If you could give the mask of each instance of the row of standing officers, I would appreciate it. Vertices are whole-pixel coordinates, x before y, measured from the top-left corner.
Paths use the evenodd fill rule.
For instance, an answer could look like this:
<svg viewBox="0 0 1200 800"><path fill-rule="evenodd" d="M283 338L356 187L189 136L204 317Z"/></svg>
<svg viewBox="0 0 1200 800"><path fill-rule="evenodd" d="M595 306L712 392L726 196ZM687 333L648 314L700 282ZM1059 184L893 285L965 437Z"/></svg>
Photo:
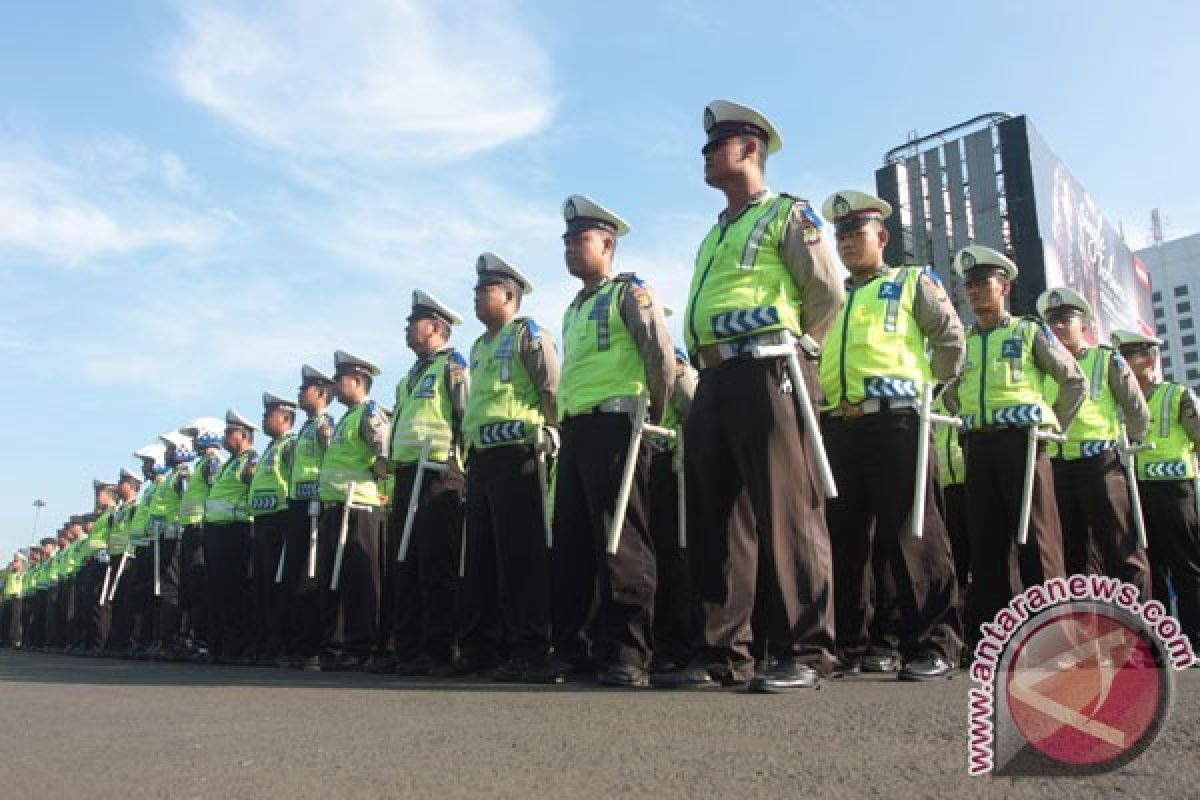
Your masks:
<svg viewBox="0 0 1200 800"><path fill-rule="evenodd" d="M906 680L941 679L958 664L965 637L1026 585L1068 572L1106 572L1158 594L1172 582L1186 632L1196 635L1197 575L1194 475L1195 405L1189 391L1153 381L1153 339L1122 333L1118 350L1086 344L1087 302L1066 288L1045 293L1038 306L1051 328L1005 310L1017 265L989 247L966 247L953 260L978 321L967 333L940 284L923 268L885 265L887 203L863 192L839 191L821 209L834 226L835 252L824 220L806 201L765 188L765 163L782 139L765 115L742 104L716 100L705 109L704 176L728 204L700 246L683 321L686 350L674 351L659 298L637 275L614 272L614 253L628 223L590 198L574 194L563 204L565 265L583 285L563 316L561 366L552 336L519 310L532 285L519 269L491 252L478 258L475 313L486 329L465 358L448 344L460 315L425 292L415 291L405 337L417 360L397 386L393 410L370 398L378 367L338 350L332 378L306 365L296 401L265 393L262 429L271 439L261 455L252 446L258 426L231 409L223 421L202 417L141 451L143 476L124 471L116 486L96 482L97 514L75 548L78 570L21 612L30 632L82 650L184 658L202 647L213 661L448 676L490 671L499 680L550 682L588 672L607 685L686 688L743 684L763 693L811 687L831 671L895 671ZM1136 536L1124 459L1147 436L1157 446L1140 457L1141 479L1172 484L1172 492L1144 491L1151 557ZM925 387L932 386L963 431L939 430L936 466L918 472ZM1020 498L1030 441L1037 448L1028 521ZM1066 431L1065 441L1047 446L1027 434L1042 428ZM1148 380L1125 364L1150 355ZM348 409L336 422L326 408L334 398Z"/></svg>

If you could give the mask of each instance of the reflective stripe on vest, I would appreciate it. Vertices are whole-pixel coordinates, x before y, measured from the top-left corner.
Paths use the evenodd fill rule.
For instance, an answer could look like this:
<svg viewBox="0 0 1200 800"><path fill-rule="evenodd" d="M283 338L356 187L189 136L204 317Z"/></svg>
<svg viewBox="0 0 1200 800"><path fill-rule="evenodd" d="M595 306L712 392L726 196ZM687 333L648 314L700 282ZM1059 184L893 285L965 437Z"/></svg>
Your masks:
<svg viewBox="0 0 1200 800"><path fill-rule="evenodd" d="M544 424L540 394L519 355L519 342L528 321L519 318L509 321L490 341L481 335L472 346L470 362L471 382L463 423L465 437L472 448L484 448L504 444L532 442L538 428Z"/></svg>
<svg viewBox="0 0 1200 800"><path fill-rule="evenodd" d="M645 364L620 314L620 306L629 281L623 276L609 281L577 306L571 305L564 314L563 327L564 357L560 379L558 405L560 417L583 413L612 398L640 396L647 388Z"/></svg>
<svg viewBox="0 0 1200 800"><path fill-rule="evenodd" d="M1120 432L1120 426L1117 403L1111 391L1108 380L1112 351L1103 347L1093 347L1077 358L1083 372L1088 376L1089 390L1078 411L1067 434L1067 442L1049 447L1052 457L1064 460L1073 460L1098 456L1116 447ZM1052 404L1058 397L1059 387L1052 377L1046 376L1044 386L1047 401Z"/></svg>
<svg viewBox="0 0 1200 800"><path fill-rule="evenodd" d="M381 502L377 486L371 469L375 460L375 455L361 437L361 428L363 417L371 401L365 401L346 412L338 422L331 442L323 457L319 474L318 496L322 502L337 503L346 502L350 484L356 484L354 493L350 498L350 502L366 505L378 506Z"/></svg>
<svg viewBox="0 0 1200 800"><path fill-rule="evenodd" d="M1194 445L1180 421L1183 396L1187 388L1179 384L1164 381L1155 386L1146 402L1151 415L1147 443L1152 443L1155 447L1137 455L1138 476L1140 480L1189 480L1196 476L1195 466Z"/></svg>
<svg viewBox="0 0 1200 800"><path fill-rule="evenodd" d="M248 508L249 487L243 479L243 473L251 451L247 451L231 459L224 464L205 501L205 523L224 524L249 519Z"/></svg>
<svg viewBox="0 0 1200 800"><path fill-rule="evenodd" d="M855 405L869 398L916 398L920 386L932 379L930 362L926 354L925 338L916 322L914 309L916 289L923 270L916 267L891 267L861 286L849 288L846 299L822 349L820 375L825 400L822 409L836 408L842 400Z"/></svg>
<svg viewBox="0 0 1200 800"><path fill-rule="evenodd" d="M701 346L785 328L800 335L801 296L779 252L788 216L796 202L793 198L768 194L747 206L737 218L725 225L715 225L703 241L697 255L685 318L685 337L688 349L694 352Z"/></svg>
<svg viewBox="0 0 1200 800"><path fill-rule="evenodd" d="M966 431L995 426L1028 427L1032 425L1057 425L1057 418L1043 395L1044 376L1033 359L1033 345L1037 330L1036 324L1029 320L1009 317L1004 323L985 333L973 326L967 338L967 351L959 387L960 413Z"/></svg>
<svg viewBox="0 0 1200 800"><path fill-rule="evenodd" d="M293 439L292 434L288 433L270 443L261 458L257 469L252 479L249 492L249 511L251 518L287 510L288 482L283 470L283 451Z"/></svg>

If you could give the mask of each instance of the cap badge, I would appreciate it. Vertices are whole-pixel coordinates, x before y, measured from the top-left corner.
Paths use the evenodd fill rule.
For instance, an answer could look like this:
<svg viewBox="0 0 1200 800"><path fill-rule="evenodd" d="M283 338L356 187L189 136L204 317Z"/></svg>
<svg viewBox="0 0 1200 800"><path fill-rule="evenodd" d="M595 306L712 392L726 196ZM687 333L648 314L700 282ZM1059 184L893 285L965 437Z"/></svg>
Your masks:
<svg viewBox="0 0 1200 800"><path fill-rule="evenodd" d="M570 221L576 218L578 212L574 200L568 200L564 208L564 216L567 221Z"/></svg>
<svg viewBox="0 0 1200 800"><path fill-rule="evenodd" d="M850 213L850 203L840 194L835 196L832 207L836 217L844 217Z"/></svg>
<svg viewBox="0 0 1200 800"><path fill-rule="evenodd" d="M706 108L704 114L704 129L706 133L710 131L715 126L716 122L715 114L713 112L711 108Z"/></svg>
<svg viewBox="0 0 1200 800"><path fill-rule="evenodd" d="M480 255L477 261L477 271L483 271L487 269L488 263L486 258L484 255Z"/></svg>
<svg viewBox="0 0 1200 800"><path fill-rule="evenodd" d="M960 261L964 270L968 270L976 266L976 259L972 253L968 252L964 252L961 257Z"/></svg>
<svg viewBox="0 0 1200 800"><path fill-rule="evenodd" d="M1048 305L1053 308L1063 305L1062 294L1056 290L1050 293L1048 300Z"/></svg>

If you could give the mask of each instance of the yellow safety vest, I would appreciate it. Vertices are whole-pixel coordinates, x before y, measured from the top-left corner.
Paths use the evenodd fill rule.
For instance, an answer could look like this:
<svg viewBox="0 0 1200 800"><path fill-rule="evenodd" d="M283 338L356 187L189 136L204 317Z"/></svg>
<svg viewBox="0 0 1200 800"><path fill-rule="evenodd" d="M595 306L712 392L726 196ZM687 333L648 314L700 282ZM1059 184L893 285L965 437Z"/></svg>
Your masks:
<svg viewBox="0 0 1200 800"><path fill-rule="evenodd" d="M228 460L223 466L205 501L205 523L226 524L249 519L248 501L249 497L249 487L243 478L244 469L254 454L254 450L248 450Z"/></svg>
<svg viewBox="0 0 1200 800"><path fill-rule="evenodd" d="M1088 376L1089 390L1067 433L1067 441L1062 444L1053 444L1050 450L1052 457L1064 460L1074 460L1094 457L1114 448L1120 435L1120 424L1117 404L1108 381L1109 366L1114 353L1109 347L1091 347L1081 356L1076 356L1082 371ZM1046 399L1052 404L1058 397L1059 385L1048 375L1044 383Z"/></svg>
<svg viewBox="0 0 1200 800"><path fill-rule="evenodd" d="M573 305L564 313L563 332L564 357L560 379L558 405L560 418L583 413L610 399L625 397L636 398L646 392L648 384L644 362L620 314L623 293L637 277L629 274L622 274L604 284L577 307Z"/></svg>
<svg viewBox="0 0 1200 800"><path fill-rule="evenodd" d="M842 401L856 405L868 398L916 398L922 385L933 380L924 336L916 322L914 307L917 287L922 271L919 267L890 267L863 285L848 287L847 298L823 347L820 360L820 376L825 399L822 408L827 410L838 407Z"/></svg>
<svg viewBox="0 0 1200 800"><path fill-rule="evenodd" d="M1170 382L1161 382L1154 387L1147 401L1150 414L1150 423L1146 442L1154 445L1153 449L1137 454L1138 480L1164 481L1169 480L1190 480L1196 476L1194 444L1180 421L1183 395L1190 390L1185 386Z"/></svg>
<svg viewBox="0 0 1200 800"><path fill-rule="evenodd" d="M526 328L535 346L541 346L536 323L526 318L517 318L508 322L490 341L481 335L472 346L470 359L471 383L463 423L465 437L471 447L481 449L507 444L532 442L545 421L541 408L541 397L519 354L520 338Z"/></svg>
<svg viewBox="0 0 1200 800"><path fill-rule="evenodd" d="M284 473L283 456L287 447L291 447L294 442L294 434L288 433L270 443L263 454L250 486L249 512L252 517L264 516L286 510L289 484L288 478Z"/></svg>
<svg viewBox="0 0 1200 800"><path fill-rule="evenodd" d="M959 386L960 412L966 431L998 426L1024 427L1049 425L1057 427L1058 421L1043 392L1045 374L1036 366L1032 351L1039 324L1029 319L1010 317L993 329L984 333L974 325L967 337L967 351Z"/></svg>
<svg viewBox="0 0 1200 800"><path fill-rule="evenodd" d="M354 483L354 490L349 502L365 505L379 506L382 502L372 469L376 457L361 435L362 418L365 412L376 413L375 401L367 400L346 412L338 422L331 442L321 462L318 493L320 501L328 503L345 503L350 487Z"/></svg>
<svg viewBox="0 0 1200 800"><path fill-rule="evenodd" d="M431 461L445 462L449 460L453 437L453 409L447 385L446 372L451 361L465 369L466 363L456 351L448 347L428 360L419 360L396 386L394 414L392 422L389 458L393 465L413 464L419 461L423 443L427 438L431 443L429 457Z"/></svg>

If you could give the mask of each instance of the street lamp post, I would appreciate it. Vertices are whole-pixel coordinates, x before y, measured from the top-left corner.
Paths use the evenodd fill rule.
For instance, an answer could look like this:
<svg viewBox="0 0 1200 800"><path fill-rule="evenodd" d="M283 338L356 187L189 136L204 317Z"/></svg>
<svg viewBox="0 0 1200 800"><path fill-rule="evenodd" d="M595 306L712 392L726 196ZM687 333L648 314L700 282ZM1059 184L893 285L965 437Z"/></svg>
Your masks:
<svg viewBox="0 0 1200 800"><path fill-rule="evenodd" d="M35 509L35 511L31 536L31 544L36 544L37 540L37 529L39 517L41 509L47 505L46 502L40 499L35 499L32 505Z"/></svg>

